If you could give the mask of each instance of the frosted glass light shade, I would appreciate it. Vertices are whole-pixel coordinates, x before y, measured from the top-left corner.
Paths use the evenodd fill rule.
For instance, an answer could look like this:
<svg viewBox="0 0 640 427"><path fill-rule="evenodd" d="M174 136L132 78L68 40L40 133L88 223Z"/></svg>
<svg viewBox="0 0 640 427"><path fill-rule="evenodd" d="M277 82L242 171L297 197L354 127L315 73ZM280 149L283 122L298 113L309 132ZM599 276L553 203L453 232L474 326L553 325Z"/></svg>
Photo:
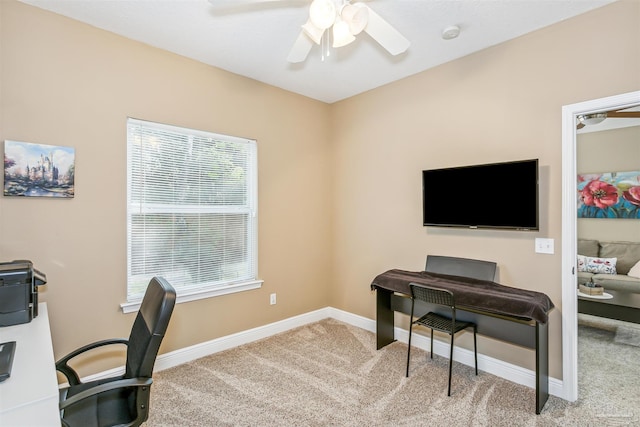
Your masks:
<svg viewBox="0 0 640 427"><path fill-rule="evenodd" d="M346 4L343 8L341 12L341 17L344 21L348 23L351 34L355 36L364 30L368 22L369 13L369 9L366 7L360 7L350 4Z"/></svg>
<svg viewBox="0 0 640 427"><path fill-rule="evenodd" d="M344 46L354 41L355 37L351 34L348 23L338 18L333 26L333 42L332 47L336 48Z"/></svg>
<svg viewBox="0 0 640 427"><path fill-rule="evenodd" d="M320 29L324 30L330 27L334 24L336 17L336 8L334 2L331 0L313 0L310 7L310 19L314 26Z"/></svg>

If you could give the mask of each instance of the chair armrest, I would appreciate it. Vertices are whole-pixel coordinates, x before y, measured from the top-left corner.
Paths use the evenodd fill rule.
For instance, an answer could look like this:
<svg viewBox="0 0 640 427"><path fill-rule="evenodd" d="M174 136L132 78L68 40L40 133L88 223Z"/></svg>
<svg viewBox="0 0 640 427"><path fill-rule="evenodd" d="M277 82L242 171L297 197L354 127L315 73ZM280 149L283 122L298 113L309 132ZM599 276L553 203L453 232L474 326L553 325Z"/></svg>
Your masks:
<svg viewBox="0 0 640 427"><path fill-rule="evenodd" d="M56 370L65 375L70 385L76 385L81 383L78 375L76 371L68 365L68 362L75 357L87 351L107 345L116 344L123 344L128 346L128 339L107 339L88 344L73 351L60 359L56 363Z"/></svg>
<svg viewBox="0 0 640 427"><path fill-rule="evenodd" d="M153 381L152 378L129 378L127 379L122 379L100 384L74 395L59 402L59 409L62 410L78 402L94 395L115 389L131 387L142 387L151 385Z"/></svg>

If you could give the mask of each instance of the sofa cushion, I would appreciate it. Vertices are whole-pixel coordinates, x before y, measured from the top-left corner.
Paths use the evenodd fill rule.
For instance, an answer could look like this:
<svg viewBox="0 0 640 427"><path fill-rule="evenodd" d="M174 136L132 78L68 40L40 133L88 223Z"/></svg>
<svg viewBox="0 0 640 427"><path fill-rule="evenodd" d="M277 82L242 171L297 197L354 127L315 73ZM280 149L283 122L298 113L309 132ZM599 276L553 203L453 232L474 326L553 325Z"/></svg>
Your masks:
<svg viewBox="0 0 640 427"><path fill-rule="evenodd" d="M616 270L618 274L627 274L631 268L640 260L640 242L600 242L600 248L599 257L606 258L617 258Z"/></svg>
<svg viewBox="0 0 640 427"><path fill-rule="evenodd" d="M583 239L577 239L577 252L578 254L590 257L599 257L599 245L597 240Z"/></svg>
<svg viewBox="0 0 640 427"><path fill-rule="evenodd" d="M609 258L589 257L581 255L578 255L578 272L587 272L597 274L609 274L616 275L616 268L617 258Z"/></svg>
<svg viewBox="0 0 640 427"><path fill-rule="evenodd" d="M636 293L640 293L640 279L634 278L624 275L597 274L592 277L592 280L595 284L603 287L605 292L608 290L615 290Z"/></svg>

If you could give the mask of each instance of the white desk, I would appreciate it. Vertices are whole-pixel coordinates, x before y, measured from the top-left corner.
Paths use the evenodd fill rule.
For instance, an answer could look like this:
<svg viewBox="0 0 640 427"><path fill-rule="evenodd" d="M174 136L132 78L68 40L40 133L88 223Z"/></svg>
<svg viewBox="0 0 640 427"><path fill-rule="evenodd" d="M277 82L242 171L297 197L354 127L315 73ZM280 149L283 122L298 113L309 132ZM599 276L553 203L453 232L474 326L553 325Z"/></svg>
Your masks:
<svg viewBox="0 0 640 427"><path fill-rule="evenodd" d="M0 342L16 341L16 345L11 376L6 380L0 383L0 426L4 427L25 426L33 427L40 426L60 426L60 420L58 408L58 385L51 339L47 307L45 302L38 305L38 316L28 323L0 328Z"/></svg>

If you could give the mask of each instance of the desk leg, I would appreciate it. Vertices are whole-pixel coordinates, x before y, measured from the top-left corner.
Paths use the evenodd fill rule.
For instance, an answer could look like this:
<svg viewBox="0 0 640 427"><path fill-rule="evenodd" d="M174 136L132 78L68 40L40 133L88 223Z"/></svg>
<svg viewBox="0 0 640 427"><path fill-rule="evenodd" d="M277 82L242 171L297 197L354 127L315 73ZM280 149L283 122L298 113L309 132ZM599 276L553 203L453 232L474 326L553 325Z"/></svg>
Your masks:
<svg viewBox="0 0 640 427"><path fill-rule="evenodd" d="M536 414L540 414L549 396L549 385L548 362L549 357L548 352L548 325L536 322Z"/></svg>
<svg viewBox="0 0 640 427"><path fill-rule="evenodd" d="M394 313L391 307L391 298L392 292L384 289L376 288L376 326L377 348L378 350L394 341Z"/></svg>

